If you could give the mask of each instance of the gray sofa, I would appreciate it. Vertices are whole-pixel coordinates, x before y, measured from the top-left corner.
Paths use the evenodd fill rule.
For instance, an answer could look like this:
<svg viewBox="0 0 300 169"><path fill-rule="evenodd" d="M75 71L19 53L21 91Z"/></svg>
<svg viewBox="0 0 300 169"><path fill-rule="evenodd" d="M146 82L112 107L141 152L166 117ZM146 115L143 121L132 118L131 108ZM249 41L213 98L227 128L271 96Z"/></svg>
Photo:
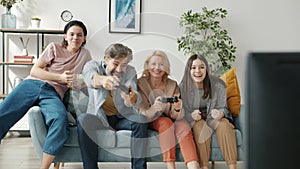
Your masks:
<svg viewBox="0 0 300 169"><path fill-rule="evenodd" d="M69 130L69 137L62 150L55 159L55 162L82 162L77 136L77 130L75 122L76 114L77 116L81 113L84 113L87 107L88 101L88 97L82 92L68 91L65 97L64 102L69 112L69 123L70 121ZM99 149L99 161L104 162L130 162L130 137L131 131L122 130L117 132L110 130L99 130L97 135L99 136L97 141L100 146ZM30 133L32 138L33 144L39 157L42 157L42 149L47 132L47 128L44 122L43 117L38 106L33 106L28 112ZM162 160L161 150L160 150L157 132L149 129L149 136L151 136L148 146L148 162L161 162ZM234 121L236 128L235 130L237 139L238 156L238 160L243 160L243 146L242 131L244 110L242 105L240 116L235 118ZM213 134L211 154L210 161L225 161L220 150L215 134ZM181 154L179 146L177 146L177 161L183 162L183 158Z"/></svg>

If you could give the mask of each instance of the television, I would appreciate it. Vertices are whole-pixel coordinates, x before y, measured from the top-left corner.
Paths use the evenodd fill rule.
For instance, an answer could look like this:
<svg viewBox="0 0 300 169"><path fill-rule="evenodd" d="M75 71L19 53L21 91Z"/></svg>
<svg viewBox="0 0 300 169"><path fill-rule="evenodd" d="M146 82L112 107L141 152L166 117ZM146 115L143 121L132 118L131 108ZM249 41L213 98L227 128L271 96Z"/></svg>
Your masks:
<svg viewBox="0 0 300 169"><path fill-rule="evenodd" d="M244 165L246 169L295 169L300 167L300 81L300 52L253 52L248 54L246 65L246 72L245 106L246 112L245 118L246 131L245 144L246 151Z"/></svg>

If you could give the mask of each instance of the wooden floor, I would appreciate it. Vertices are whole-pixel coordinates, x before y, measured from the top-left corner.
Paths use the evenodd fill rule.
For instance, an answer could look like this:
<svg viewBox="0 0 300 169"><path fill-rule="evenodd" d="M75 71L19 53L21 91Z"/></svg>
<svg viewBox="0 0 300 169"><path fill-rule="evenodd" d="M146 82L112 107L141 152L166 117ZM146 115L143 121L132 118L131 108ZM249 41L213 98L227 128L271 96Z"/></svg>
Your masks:
<svg viewBox="0 0 300 169"><path fill-rule="evenodd" d="M40 159L39 160L35 151L30 137L21 137L15 133L10 133L12 134L1 141L0 148L0 169L39 169ZM99 169L130 169L130 163L99 163ZM59 167L62 169L82 169L82 163L65 163L64 167ZM155 163L147 163L149 169L166 169L165 164L161 162ZM227 169L226 163L222 162L215 162L215 169ZM177 169L186 169L185 163L176 163ZM243 169L243 163L238 161L237 169ZM54 167L51 165L51 169Z"/></svg>

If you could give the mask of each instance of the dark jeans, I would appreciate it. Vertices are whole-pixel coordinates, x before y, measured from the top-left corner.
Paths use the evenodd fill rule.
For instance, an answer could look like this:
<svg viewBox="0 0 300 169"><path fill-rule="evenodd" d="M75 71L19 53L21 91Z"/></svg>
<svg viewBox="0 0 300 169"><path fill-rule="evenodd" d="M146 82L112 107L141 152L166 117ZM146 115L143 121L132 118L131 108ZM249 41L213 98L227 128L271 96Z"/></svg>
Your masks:
<svg viewBox="0 0 300 169"><path fill-rule="evenodd" d="M135 122L140 120L131 121L126 118L122 118L115 116L108 116L107 118L109 123L113 130L132 130L131 139L131 161L132 169L147 169L146 160L146 154L148 131L148 123L139 123ZM97 164L98 160L98 145L95 143L96 141L95 131L101 129L105 129L101 124L101 120L97 116L90 114L84 113L79 116L77 121L78 129L78 138L82 156L84 169L99 169ZM145 116L137 114L132 114L129 119L145 118L143 121L147 121Z"/></svg>

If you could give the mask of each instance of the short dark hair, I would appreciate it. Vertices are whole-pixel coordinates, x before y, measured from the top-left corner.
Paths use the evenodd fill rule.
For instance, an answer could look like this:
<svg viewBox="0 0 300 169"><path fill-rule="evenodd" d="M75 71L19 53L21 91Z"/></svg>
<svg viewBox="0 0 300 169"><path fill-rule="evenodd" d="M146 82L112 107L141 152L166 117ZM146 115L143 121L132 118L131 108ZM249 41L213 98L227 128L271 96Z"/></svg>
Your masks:
<svg viewBox="0 0 300 169"><path fill-rule="evenodd" d="M64 34L67 34L67 30L68 31L70 27L74 26L78 26L82 28L84 35L85 36L87 36L87 29L83 22L77 20L73 20L69 22L65 25L64 30ZM63 38L62 44L63 46L67 46L68 44L66 40L64 39ZM86 39L82 44L83 47L86 43Z"/></svg>

